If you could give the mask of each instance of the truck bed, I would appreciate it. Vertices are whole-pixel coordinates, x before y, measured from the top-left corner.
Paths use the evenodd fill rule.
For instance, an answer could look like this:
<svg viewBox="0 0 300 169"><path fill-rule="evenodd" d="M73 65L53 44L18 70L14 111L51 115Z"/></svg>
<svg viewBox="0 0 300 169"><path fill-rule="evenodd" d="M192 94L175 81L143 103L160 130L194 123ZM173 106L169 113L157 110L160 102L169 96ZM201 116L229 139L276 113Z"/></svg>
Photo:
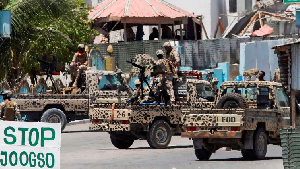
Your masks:
<svg viewBox="0 0 300 169"><path fill-rule="evenodd" d="M88 99L89 97L89 95L87 94L21 94L16 96L16 99Z"/></svg>
<svg viewBox="0 0 300 169"><path fill-rule="evenodd" d="M182 137L195 138L216 138L221 137L225 138L228 137L232 138L241 137L241 131L248 130L256 130L259 123L264 124L266 131L276 132L280 126L278 126L279 119L278 118L278 109L218 109L214 109L212 110L195 110L186 113L183 118L184 123L183 124L185 132L182 132ZM289 122L289 118L283 119L287 125ZM215 130L214 134L211 134L211 130ZM239 130L237 131L231 131L233 130Z"/></svg>

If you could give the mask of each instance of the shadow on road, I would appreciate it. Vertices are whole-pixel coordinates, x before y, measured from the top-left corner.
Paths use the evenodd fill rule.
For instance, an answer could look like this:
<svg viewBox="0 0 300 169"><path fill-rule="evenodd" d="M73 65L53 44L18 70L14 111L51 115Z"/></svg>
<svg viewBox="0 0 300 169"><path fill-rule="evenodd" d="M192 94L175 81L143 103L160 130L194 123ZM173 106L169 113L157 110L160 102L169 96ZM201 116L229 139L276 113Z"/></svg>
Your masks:
<svg viewBox="0 0 300 169"><path fill-rule="evenodd" d="M77 131L63 131L60 133L77 133L90 132L97 132L99 131L87 130L81 130Z"/></svg>
<svg viewBox="0 0 300 169"><path fill-rule="evenodd" d="M186 145L182 146L170 146L164 150L173 149L180 149L187 148L191 148L194 146L190 145ZM146 149L160 150L160 151L164 149L154 149L150 147L132 147L134 148L130 148L126 150L148 150ZM123 149L97 149L100 150L125 150Z"/></svg>
<svg viewBox="0 0 300 169"><path fill-rule="evenodd" d="M169 146L165 149L172 149L187 148L191 148L194 146L190 145L185 145L181 146ZM135 147L133 148L128 148L131 149L154 149L150 147ZM156 149L159 150L163 150L161 149Z"/></svg>
<svg viewBox="0 0 300 169"><path fill-rule="evenodd" d="M259 160L253 160L247 159L240 157L242 158L235 158L221 159L212 159L208 161L260 161L271 160L278 159L282 159L282 157L266 157L265 159ZM200 160L195 160L198 161Z"/></svg>

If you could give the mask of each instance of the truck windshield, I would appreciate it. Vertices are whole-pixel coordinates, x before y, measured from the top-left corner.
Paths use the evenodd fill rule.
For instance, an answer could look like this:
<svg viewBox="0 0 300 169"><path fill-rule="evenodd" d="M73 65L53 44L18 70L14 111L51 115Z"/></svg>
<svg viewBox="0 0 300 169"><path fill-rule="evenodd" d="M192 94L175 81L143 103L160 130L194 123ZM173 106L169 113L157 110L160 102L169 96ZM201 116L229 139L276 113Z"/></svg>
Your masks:
<svg viewBox="0 0 300 169"><path fill-rule="evenodd" d="M257 88L236 88L238 89L234 92L237 93L245 97L250 100L256 100L257 98ZM226 88L226 90L224 94L228 93L232 93L233 92L233 88Z"/></svg>
<svg viewBox="0 0 300 169"><path fill-rule="evenodd" d="M197 99L200 100L202 99L200 98L202 98L206 99L210 101L214 101L214 94L210 86L209 86L202 84L198 84L196 85L197 95Z"/></svg>
<svg viewBox="0 0 300 169"><path fill-rule="evenodd" d="M283 88L277 88L278 98L280 108L281 107L289 107L289 103L288 98L286 94L286 93Z"/></svg>
<svg viewBox="0 0 300 169"><path fill-rule="evenodd" d="M121 84L120 83L116 77L112 75L101 75L102 79L98 81L100 82L98 82L99 84L99 90L117 90L117 86Z"/></svg>

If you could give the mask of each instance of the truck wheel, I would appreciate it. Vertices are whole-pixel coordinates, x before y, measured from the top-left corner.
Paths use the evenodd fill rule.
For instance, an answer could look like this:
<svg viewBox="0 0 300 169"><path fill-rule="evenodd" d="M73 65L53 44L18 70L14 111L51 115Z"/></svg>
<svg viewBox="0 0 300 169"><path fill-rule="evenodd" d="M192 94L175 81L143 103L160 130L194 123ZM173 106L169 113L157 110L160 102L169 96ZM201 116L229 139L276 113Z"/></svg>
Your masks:
<svg viewBox="0 0 300 169"><path fill-rule="evenodd" d="M225 95L221 97L216 106L216 108L221 109L226 108L224 109L229 108L248 108L248 104L245 98L239 94L235 93L229 93L225 94Z"/></svg>
<svg viewBox="0 0 300 169"><path fill-rule="evenodd" d="M54 123L61 123L61 131L63 131L66 126L67 122L66 116L65 116L64 112L59 109L53 108L52 109L48 109L48 110L44 112L41 118L41 122Z"/></svg>
<svg viewBox="0 0 300 169"><path fill-rule="evenodd" d="M127 149L133 144L134 140L132 139L124 139L111 135L110 136L111 142L116 148L121 149Z"/></svg>
<svg viewBox="0 0 300 169"><path fill-rule="evenodd" d="M197 158L201 161L208 161L212 154L212 153L207 150L203 147L201 148L203 149L195 149L195 154Z"/></svg>
<svg viewBox="0 0 300 169"><path fill-rule="evenodd" d="M255 131L254 136L253 145L253 149L248 151L252 154L253 159L255 159L259 160L264 159L267 152L267 137L264 129L263 128L259 128Z"/></svg>
<svg viewBox="0 0 300 169"><path fill-rule="evenodd" d="M172 135L171 134L171 129L169 125L166 121L162 120L159 120L154 122L149 131L147 134L147 141L151 148L160 149L166 149L169 144L171 140Z"/></svg>

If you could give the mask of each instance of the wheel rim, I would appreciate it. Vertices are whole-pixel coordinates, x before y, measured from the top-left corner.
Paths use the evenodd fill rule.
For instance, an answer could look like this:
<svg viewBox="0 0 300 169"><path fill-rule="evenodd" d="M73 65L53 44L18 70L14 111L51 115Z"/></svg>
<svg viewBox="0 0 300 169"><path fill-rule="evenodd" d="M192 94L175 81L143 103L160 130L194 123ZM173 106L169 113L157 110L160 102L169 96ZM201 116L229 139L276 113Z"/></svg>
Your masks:
<svg viewBox="0 0 300 169"><path fill-rule="evenodd" d="M157 143L165 143L168 137L167 130L164 128L163 127L159 127L156 132L156 139Z"/></svg>
<svg viewBox="0 0 300 169"><path fill-rule="evenodd" d="M264 154L263 153L265 149L265 139L263 135L261 134L259 135L258 144L258 149L260 154Z"/></svg>
<svg viewBox="0 0 300 169"><path fill-rule="evenodd" d="M61 123L61 120L60 116L56 114L54 114L50 115L47 119L47 122L50 123Z"/></svg>

